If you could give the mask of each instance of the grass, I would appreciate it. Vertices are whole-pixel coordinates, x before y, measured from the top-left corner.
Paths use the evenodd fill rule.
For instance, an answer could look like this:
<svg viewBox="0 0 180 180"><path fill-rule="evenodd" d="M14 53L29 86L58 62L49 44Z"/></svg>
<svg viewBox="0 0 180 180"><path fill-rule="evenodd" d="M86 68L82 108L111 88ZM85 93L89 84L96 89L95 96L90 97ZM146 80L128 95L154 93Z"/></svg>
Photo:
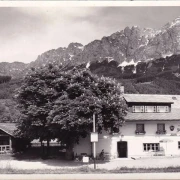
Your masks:
<svg viewBox="0 0 180 180"><path fill-rule="evenodd" d="M129 168L125 167L117 168L113 170L99 169L93 169L88 167L88 166L77 168L71 168L53 169L46 169L30 170L26 170L18 169L11 167L10 163L9 165L8 165L4 168L0 168L0 174L106 174L104 173L111 174L116 174L121 173L119 174L126 173L161 173L176 172L180 172L180 166L176 167L158 168Z"/></svg>

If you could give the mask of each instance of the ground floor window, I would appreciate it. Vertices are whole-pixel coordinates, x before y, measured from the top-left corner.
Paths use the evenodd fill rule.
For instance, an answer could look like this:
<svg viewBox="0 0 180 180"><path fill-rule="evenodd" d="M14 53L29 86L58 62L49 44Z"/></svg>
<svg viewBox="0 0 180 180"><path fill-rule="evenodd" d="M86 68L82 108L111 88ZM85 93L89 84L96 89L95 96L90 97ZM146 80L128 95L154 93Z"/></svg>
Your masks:
<svg viewBox="0 0 180 180"><path fill-rule="evenodd" d="M180 149L180 141L178 141L178 149Z"/></svg>
<svg viewBox="0 0 180 180"><path fill-rule="evenodd" d="M159 143L143 143L143 149L144 151L148 151L152 150L155 151L159 151Z"/></svg>

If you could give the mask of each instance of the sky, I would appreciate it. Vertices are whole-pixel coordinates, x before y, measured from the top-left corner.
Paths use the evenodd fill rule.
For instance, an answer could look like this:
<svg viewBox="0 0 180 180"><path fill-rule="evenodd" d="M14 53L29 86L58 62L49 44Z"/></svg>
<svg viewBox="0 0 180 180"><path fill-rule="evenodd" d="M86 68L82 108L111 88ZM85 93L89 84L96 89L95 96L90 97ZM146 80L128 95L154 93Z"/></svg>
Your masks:
<svg viewBox="0 0 180 180"><path fill-rule="evenodd" d="M148 27L158 29L165 25L166 23L171 21L180 16L180 6L174 7L85 7L66 7L0 7L0 62L11 62L18 61L26 63L36 60L37 56L50 49L56 49L59 47L67 47L70 42L78 42L84 45L96 39L100 39L104 36L108 36L115 32L122 30L127 26L131 27L134 25L141 27Z"/></svg>

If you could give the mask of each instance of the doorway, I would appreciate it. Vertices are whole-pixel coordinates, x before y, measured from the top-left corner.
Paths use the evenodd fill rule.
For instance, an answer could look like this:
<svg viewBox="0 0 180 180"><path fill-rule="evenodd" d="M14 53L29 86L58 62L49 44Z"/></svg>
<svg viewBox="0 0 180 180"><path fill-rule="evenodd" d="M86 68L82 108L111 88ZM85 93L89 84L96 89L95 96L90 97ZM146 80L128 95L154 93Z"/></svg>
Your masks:
<svg viewBox="0 0 180 180"><path fill-rule="evenodd" d="M121 142L117 142L117 146L118 156L120 158L127 158L127 142L125 141L119 141Z"/></svg>

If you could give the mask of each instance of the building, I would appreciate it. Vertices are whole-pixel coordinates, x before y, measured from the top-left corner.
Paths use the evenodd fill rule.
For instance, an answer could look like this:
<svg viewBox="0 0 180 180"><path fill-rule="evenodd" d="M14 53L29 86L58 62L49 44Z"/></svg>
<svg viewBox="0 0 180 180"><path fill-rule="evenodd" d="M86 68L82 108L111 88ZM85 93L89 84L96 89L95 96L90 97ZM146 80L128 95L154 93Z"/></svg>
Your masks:
<svg viewBox="0 0 180 180"><path fill-rule="evenodd" d="M14 132L16 129L15 123L0 123L0 154L11 152L14 146L15 139L13 133L14 135Z"/></svg>
<svg viewBox="0 0 180 180"><path fill-rule="evenodd" d="M14 151L22 151L27 147L28 147L28 151L35 154L42 154L41 148L41 142L38 140L40 139L33 139L35 140L31 141L31 145L29 145L29 142L24 139L20 138L16 138L14 135L15 130L17 130L16 124L14 123L0 123L0 154L3 154L10 153ZM62 153L65 147L56 139L50 141L51 150L50 153L53 154L62 154ZM47 141L43 141L42 143L44 147L47 146Z"/></svg>
<svg viewBox="0 0 180 180"><path fill-rule="evenodd" d="M125 118L125 122L121 128L120 126L119 133L110 134L104 131L98 135L98 141L96 144L96 151L98 155L104 148L104 151L111 159L116 158L124 158L154 156L180 156L180 95L159 95L137 94L124 94L123 96L128 106L128 112ZM0 123L0 153L11 152L15 145L18 141L14 138L13 133L16 128L15 124L11 123ZM74 154L77 155L85 154L92 155L92 144L90 141L90 136L80 139L79 144L74 146ZM40 146L40 142L33 141L31 146ZM52 142L51 141L51 146L55 143L55 146L57 146L57 142ZM58 153L59 149L60 145L58 145ZM24 144L21 141L20 144Z"/></svg>
<svg viewBox="0 0 180 180"><path fill-rule="evenodd" d="M180 155L180 95L156 95L134 94L124 94L124 98L129 108L127 116L125 118L125 123L120 129L119 133L113 134L108 134L106 131L99 135L99 139L96 145L97 149L96 150L98 155L104 148L105 153L107 153L111 159L116 158L135 157L158 156L171 156ZM92 146L90 142L90 137L80 140L80 144L75 146L74 150L75 154L79 155L82 153L92 154Z"/></svg>

